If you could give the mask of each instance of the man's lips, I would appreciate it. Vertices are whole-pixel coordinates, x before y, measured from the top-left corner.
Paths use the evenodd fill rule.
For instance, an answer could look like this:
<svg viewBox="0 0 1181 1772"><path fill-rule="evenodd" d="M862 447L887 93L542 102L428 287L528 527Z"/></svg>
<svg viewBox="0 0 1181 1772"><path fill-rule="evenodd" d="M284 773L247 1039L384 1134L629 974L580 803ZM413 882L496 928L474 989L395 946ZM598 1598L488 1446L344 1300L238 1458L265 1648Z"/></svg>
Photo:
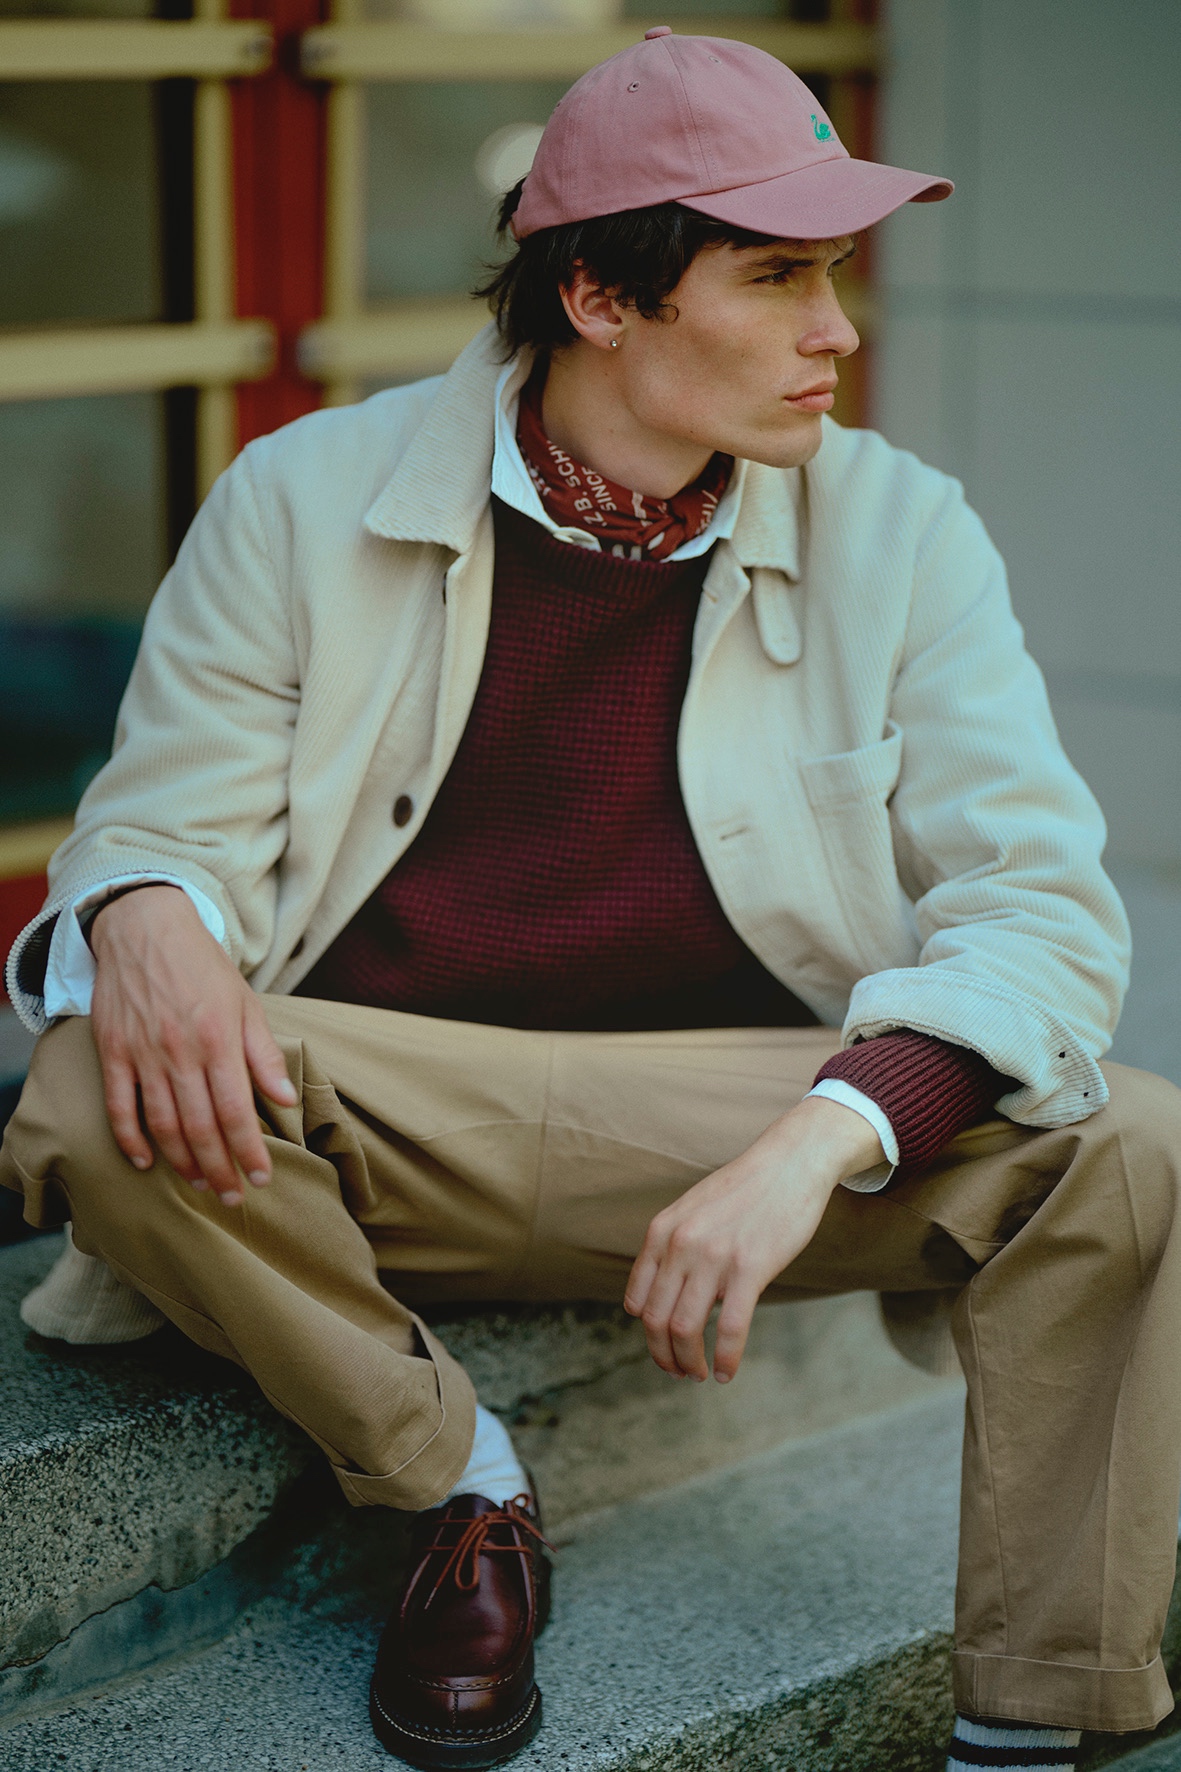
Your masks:
<svg viewBox="0 0 1181 1772"><path fill-rule="evenodd" d="M819 384L794 396L785 396L785 403L802 412L825 412L830 410L834 404L834 391L837 384L834 379Z"/></svg>

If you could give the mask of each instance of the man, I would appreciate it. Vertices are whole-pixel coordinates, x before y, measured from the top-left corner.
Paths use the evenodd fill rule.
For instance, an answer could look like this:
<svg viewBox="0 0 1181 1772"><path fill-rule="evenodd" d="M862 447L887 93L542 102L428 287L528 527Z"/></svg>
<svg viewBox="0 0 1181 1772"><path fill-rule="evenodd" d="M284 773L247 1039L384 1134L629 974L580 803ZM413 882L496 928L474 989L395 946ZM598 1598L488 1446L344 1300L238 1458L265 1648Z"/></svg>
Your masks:
<svg viewBox="0 0 1181 1772"><path fill-rule="evenodd" d="M435 1300L625 1298L665 1371L706 1381L705 1320L720 1303L713 1377L734 1377L758 1298L869 1288L949 1296L969 1390L951 1765L1070 1766L1081 1730L1150 1728L1172 1705L1158 1647L1173 1577L1181 1445L1173 1368L1181 1276L1174 1225L1181 1096L1156 1078L1101 1065L1128 963L1126 921L1100 866L1101 816L1062 754L994 552L955 484L871 436L828 422L837 363L858 345L830 281L857 233L905 201L946 197L947 181L850 160L808 89L760 51L659 29L580 80L555 111L525 184L506 201L518 250L488 287L499 317L443 378L311 417L250 447L211 494L151 612L110 761L54 863L50 905L13 951L10 988L31 1021L51 1022L4 1146L5 1176L38 1224L72 1219L76 1242L203 1345L239 1361L325 1451L351 1501L419 1510L417 1549L373 1674L372 1721L385 1746L420 1767L490 1765L513 1756L541 1722L531 1644L548 1602L537 1505L505 1434L409 1306Z"/></svg>

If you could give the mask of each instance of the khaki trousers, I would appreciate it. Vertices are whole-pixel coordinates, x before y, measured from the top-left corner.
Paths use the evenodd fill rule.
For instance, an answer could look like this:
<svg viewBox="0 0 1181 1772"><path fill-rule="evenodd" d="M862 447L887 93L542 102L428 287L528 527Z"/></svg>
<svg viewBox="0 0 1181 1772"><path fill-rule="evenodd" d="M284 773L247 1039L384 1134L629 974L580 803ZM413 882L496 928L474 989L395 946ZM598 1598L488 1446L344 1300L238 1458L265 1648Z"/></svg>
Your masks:
<svg viewBox="0 0 1181 1772"><path fill-rule="evenodd" d="M269 998L266 1010L302 1099L292 1110L261 1106L275 1168L272 1184L229 1211L161 1165L142 1175L123 1159L109 1133L89 1022L70 1019L43 1037L0 1157L0 1178L25 1192L27 1216L40 1225L72 1217L78 1246L103 1257L198 1343L248 1368L275 1406L318 1441L352 1501L415 1509L435 1503L459 1478L470 1450L475 1406L470 1381L409 1308L421 1302L493 1299L617 1301L652 1215L735 1153L802 1096L837 1037L825 1029L555 1035L484 1027L300 999ZM1153 1726L1172 1706L1158 1648L1174 1576L1181 1463L1181 1250L1176 1227L1181 1091L1145 1073L1107 1066L1111 1104L1082 1124L1041 1132L996 1119L960 1135L932 1168L879 1197L837 1190L816 1237L767 1296L805 1296L859 1289L959 1292L953 1325L968 1390L954 1681L958 1707L974 1713L1119 1732Z"/></svg>

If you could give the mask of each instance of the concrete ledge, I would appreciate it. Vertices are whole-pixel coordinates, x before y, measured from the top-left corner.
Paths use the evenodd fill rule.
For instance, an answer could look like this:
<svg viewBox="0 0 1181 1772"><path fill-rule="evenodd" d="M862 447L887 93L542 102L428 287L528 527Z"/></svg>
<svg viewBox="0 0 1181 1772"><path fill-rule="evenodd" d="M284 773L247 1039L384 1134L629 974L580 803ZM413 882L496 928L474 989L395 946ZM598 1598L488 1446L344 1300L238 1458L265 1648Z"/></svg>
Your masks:
<svg viewBox="0 0 1181 1772"><path fill-rule="evenodd" d="M639 1363L647 1357L642 1326L621 1310L607 1305L581 1303L550 1306L504 1304L464 1310L449 1306L421 1309L419 1314L433 1327L454 1357L465 1367L484 1406L509 1417L519 1409L523 1400L556 1389L587 1385L626 1365Z"/></svg>
<svg viewBox="0 0 1181 1772"><path fill-rule="evenodd" d="M271 1512L279 1495L311 1458L307 1440L271 1410L246 1378L169 1331L128 1347L81 1349L43 1341L25 1329L16 1314L20 1297L40 1279L59 1251L58 1237L34 1240L0 1251L0 1487L4 1496L4 1531L0 1539L0 1666L33 1661L63 1639L84 1619L149 1586L180 1587L220 1561Z"/></svg>
<svg viewBox="0 0 1181 1772"><path fill-rule="evenodd" d="M554 1620L538 1648L547 1720L541 1735L516 1763L528 1772L811 1772L930 1772L951 1720L948 1650L954 1568L960 1408L951 1397L911 1406L816 1437L654 1496L570 1523L559 1554ZM0 1737L5 1772L40 1772L58 1756L94 1772L156 1772L163 1763L221 1772L248 1766L324 1766L366 1772L388 1762L368 1729L366 1687L375 1643L396 1579L397 1546L388 1517L337 1507L326 1520L321 1564L310 1546L302 1555L299 1589L260 1600L219 1644L180 1663L115 1686L69 1708L14 1722Z"/></svg>
<svg viewBox="0 0 1181 1772"><path fill-rule="evenodd" d="M659 1494L569 1521L561 1531L554 1620L538 1648L547 1726L517 1763L528 1772L936 1772L951 1719L949 1663L962 1412L959 1397L944 1394L816 1435ZM25 1716L10 1714L0 1744L4 1772L40 1772L59 1760L97 1772L157 1772L165 1764L206 1772L240 1772L241 1767L334 1767L340 1772L374 1772L390 1763L368 1729L366 1689L376 1641L390 1604L403 1548L402 1516L347 1508L322 1467L312 1467L282 1505L291 1533L265 1526L219 1570L171 1596L152 1590L86 1625L35 1669L8 1670L25 1680ZM1085 1742L1082 1765L1103 1765L1140 1743L1094 1736ZM144 1628L159 1630L170 1661L143 1674ZM223 1639L197 1653L185 1652L185 1632L208 1630L211 1604ZM61 1702L87 1665L92 1673L90 1696ZM1143 1772L1176 1766L1155 1747Z"/></svg>
<svg viewBox="0 0 1181 1772"><path fill-rule="evenodd" d="M5 1499L5 1531L0 1540L0 1670L0 1705L62 1698L117 1669L142 1665L218 1634L269 1580L247 1579L224 1561L266 1522L298 1475L319 1458L307 1440L268 1406L245 1376L166 1329L136 1345L87 1349L43 1341L19 1323L18 1302L56 1257L60 1239L44 1238L0 1251L0 1481ZM764 1448L946 1386L910 1369L885 1341L872 1299L864 1296L768 1307L759 1314L740 1382L725 1388L673 1385L649 1363L640 1326L607 1306L519 1307L430 1313L442 1338L469 1369L484 1401L503 1413L537 1476L551 1526L599 1506L658 1490ZM143 1595L143 1603L70 1641L82 1625ZM213 1585L187 1591L219 1567ZM37 1665L59 1644L52 1666Z"/></svg>
<svg viewBox="0 0 1181 1772"><path fill-rule="evenodd" d="M959 1399L945 1395L843 1427L568 1525L558 1561L554 1620L538 1647L547 1723L515 1765L525 1772L932 1772L941 1765L952 1713L949 1660L962 1419ZM376 1642L396 1580L397 1522L373 1510L349 1515L337 1501L326 1515L320 1541L298 1552L296 1586L259 1600L216 1647L55 1712L17 1721L0 1738L4 1772L42 1772L59 1757L90 1772L156 1772L163 1763L208 1772L267 1766L373 1772L390 1764L368 1728L366 1688ZM1084 1745L1084 1765L1111 1762L1134 1744L1116 1737L1090 1737ZM1154 1749L1143 1772L1177 1764Z"/></svg>
<svg viewBox="0 0 1181 1772"><path fill-rule="evenodd" d="M20 1300L56 1260L61 1240L53 1236L0 1250L0 1479L6 1529L0 1539L0 1668L33 1663L92 1617L142 1592L179 1590L218 1565L267 1519L292 1481L318 1456L305 1437L270 1408L243 1373L197 1349L169 1327L138 1344L81 1349L43 1340L25 1329L16 1312ZM534 1392L588 1384L643 1356L633 1323L604 1306L483 1312L438 1325L491 1403L510 1414Z"/></svg>
<svg viewBox="0 0 1181 1772"><path fill-rule="evenodd" d="M85 1620L146 1589L180 1589L220 1563L268 1517L291 1482L317 1455L308 1440L264 1402L249 1379L227 1363L205 1355L168 1327L140 1343L110 1348L78 1348L43 1340L25 1329L16 1313L20 1297L44 1275L60 1250L60 1238L42 1238L0 1251L0 1489L4 1496L5 1531L0 1538L0 1667L34 1662ZM440 1327L492 1403L511 1412L524 1396L555 1385L588 1383L639 1357L632 1326L619 1312L595 1306L494 1312Z"/></svg>

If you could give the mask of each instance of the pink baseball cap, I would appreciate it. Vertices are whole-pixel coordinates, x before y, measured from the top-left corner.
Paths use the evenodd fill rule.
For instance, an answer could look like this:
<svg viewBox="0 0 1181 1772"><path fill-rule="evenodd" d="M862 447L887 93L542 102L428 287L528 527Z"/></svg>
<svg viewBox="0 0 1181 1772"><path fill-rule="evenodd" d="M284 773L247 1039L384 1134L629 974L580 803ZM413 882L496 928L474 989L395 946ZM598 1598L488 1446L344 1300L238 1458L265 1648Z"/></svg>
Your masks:
<svg viewBox="0 0 1181 1772"><path fill-rule="evenodd" d="M723 222L777 238L829 239L860 231L909 201L938 201L953 192L948 179L851 158L813 94L788 67L764 51L734 40L674 34L667 25L647 30L645 39L586 72L559 102L546 126L511 226L517 240L549 227L673 201Z"/></svg>

